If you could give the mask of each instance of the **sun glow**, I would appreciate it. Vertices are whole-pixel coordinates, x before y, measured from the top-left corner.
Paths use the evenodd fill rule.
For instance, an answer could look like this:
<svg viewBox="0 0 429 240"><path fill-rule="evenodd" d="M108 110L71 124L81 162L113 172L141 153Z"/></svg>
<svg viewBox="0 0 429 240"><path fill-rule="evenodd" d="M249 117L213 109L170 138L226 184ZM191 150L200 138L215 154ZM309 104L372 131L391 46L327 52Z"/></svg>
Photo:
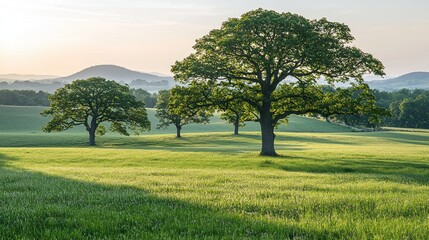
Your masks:
<svg viewBox="0 0 429 240"><path fill-rule="evenodd" d="M23 51L28 51L44 45L48 34L49 23L38 18L30 11L24 7L10 3L1 3L0 8L0 49L3 53L11 52L15 53Z"/></svg>

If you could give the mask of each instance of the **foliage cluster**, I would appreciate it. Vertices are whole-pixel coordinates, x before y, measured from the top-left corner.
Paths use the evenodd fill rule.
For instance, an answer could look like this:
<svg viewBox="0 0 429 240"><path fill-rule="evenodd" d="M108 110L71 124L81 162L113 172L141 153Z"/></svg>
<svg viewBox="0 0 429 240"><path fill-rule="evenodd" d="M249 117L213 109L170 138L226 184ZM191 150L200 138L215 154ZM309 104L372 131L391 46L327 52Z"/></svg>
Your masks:
<svg viewBox="0 0 429 240"><path fill-rule="evenodd" d="M37 92L32 90L8 90L2 89L4 90L0 90L0 105L4 105L27 106L49 106L49 102L48 98L50 94L46 92L40 91Z"/></svg>
<svg viewBox="0 0 429 240"><path fill-rule="evenodd" d="M372 116L368 114L358 115L355 114L351 115L339 115L331 116L331 119L344 122L348 125L355 126L375 127L380 126L384 126L408 128L429 128L429 90L415 89L416 90L405 89L392 92L373 90L372 91L376 99L376 105L382 108L389 109L390 115L383 114L385 115L381 118L377 118L377 121L370 121Z"/></svg>
<svg viewBox="0 0 429 240"><path fill-rule="evenodd" d="M132 94L136 97L136 99L144 103L147 108L154 108L156 104L158 96L159 95L155 92L156 93L150 93L149 91L139 88L137 89L130 89L132 90Z"/></svg>

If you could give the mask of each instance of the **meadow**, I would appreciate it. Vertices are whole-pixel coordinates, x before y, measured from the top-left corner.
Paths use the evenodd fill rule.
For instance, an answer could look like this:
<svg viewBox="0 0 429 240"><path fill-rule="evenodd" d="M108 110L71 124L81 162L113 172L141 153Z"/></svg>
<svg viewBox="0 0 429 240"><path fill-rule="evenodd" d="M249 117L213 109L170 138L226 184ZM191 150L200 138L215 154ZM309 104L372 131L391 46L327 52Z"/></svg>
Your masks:
<svg viewBox="0 0 429 240"><path fill-rule="evenodd" d="M249 123L239 136L232 135L232 126L222 123L216 116L210 125L185 125L182 139L174 139L174 128L163 132L153 129L150 133L129 137L110 134L99 138L97 147L86 146L87 135L79 129L62 133L46 134L39 130L46 120L37 115L41 108L0 107L0 239L7 239L211 239L390 239L429 239L429 132L352 132L347 128L316 120L293 116L287 126L281 126L277 131L276 148L282 156L276 158L259 156L260 136L254 123ZM153 110L149 110L150 115L153 120Z"/></svg>

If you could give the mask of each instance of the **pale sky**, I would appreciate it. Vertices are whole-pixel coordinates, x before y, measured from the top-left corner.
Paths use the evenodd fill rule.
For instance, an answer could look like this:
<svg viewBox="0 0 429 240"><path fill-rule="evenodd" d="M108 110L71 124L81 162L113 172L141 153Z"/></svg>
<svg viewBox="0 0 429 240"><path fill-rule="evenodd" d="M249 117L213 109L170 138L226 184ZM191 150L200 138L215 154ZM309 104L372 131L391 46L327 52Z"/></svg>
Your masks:
<svg viewBox="0 0 429 240"><path fill-rule="evenodd" d="M311 19L325 17L331 21L343 22L349 26L356 39L354 45L372 54L383 62L388 76L395 76L414 71L429 71L429 0L423 0L258 0L88 0L0 0L0 73L68 75L87 67L100 64L114 64L140 71L151 72L169 73L171 65L191 53L194 42L212 29L220 27L221 23L231 17L237 17L246 12L259 7L284 12L297 13Z"/></svg>

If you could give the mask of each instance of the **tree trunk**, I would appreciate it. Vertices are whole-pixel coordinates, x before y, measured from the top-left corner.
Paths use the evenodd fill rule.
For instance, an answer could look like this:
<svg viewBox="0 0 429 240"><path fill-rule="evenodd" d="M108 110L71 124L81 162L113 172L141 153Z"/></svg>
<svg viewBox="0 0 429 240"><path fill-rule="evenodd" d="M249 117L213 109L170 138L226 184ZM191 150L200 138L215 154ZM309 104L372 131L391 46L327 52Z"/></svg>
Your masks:
<svg viewBox="0 0 429 240"><path fill-rule="evenodd" d="M239 135L239 122L237 119L234 124L234 135Z"/></svg>
<svg viewBox="0 0 429 240"><path fill-rule="evenodd" d="M90 146L94 146L96 145L95 138L95 131L93 131L92 128L89 132L89 144Z"/></svg>
<svg viewBox="0 0 429 240"><path fill-rule="evenodd" d="M274 143L275 138L274 129L272 122L272 118L269 109L268 110L262 111L261 110L260 117L260 123L262 139L262 146L261 153L259 153L263 156L278 156L278 155L275 150Z"/></svg>
<svg viewBox="0 0 429 240"><path fill-rule="evenodd" d="M181 138L181 132L182 126L178 125L176 125L176 138Z"/></svg>
<svg viewBox="0 0 429 240"><path fill-rule="evenodd" d="M97 127L96 121L96 117L94 115L91 120L91 123L89 131L89 145L91 146L95 146L96 144L95 140L96 134L95 135Z"/></svg>

